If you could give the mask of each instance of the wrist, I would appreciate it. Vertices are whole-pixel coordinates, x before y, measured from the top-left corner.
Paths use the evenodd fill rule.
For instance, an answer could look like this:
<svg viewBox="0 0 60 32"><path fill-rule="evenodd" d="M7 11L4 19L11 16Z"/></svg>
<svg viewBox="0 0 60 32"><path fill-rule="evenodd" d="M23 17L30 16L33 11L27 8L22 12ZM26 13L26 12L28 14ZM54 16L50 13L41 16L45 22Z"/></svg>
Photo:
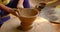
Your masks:
<svg viewBox="0 0 60 32"><path fill-rule="evenodd" d="M19 6L16 7L18 8L24 8L23 5L19 5Z"/></svg>

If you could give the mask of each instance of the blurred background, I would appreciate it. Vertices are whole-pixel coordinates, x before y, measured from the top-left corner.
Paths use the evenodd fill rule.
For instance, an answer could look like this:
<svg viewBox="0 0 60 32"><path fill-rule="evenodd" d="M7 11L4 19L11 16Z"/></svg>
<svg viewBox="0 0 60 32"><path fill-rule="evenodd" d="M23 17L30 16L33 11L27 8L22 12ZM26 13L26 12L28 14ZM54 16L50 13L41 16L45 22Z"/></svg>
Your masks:
<svg viewBox="0 0 60 32"><path fill-rule="evenodd" d="M51 21L58 22L60 23L60 8L57 7L60 6L60 0L30 0L30 6L33 8L40 3L46 3L46 6L41 10L40 15L42 17L47 19Z"/></svg>
<svg viewBox="0 0 60 32"><path fill-rule="evenodd" d="M30 5L33 7L40 3L44 2L45 3L49 6L55 6L59 4L60 2L60 0L30 0Z"/></svg>

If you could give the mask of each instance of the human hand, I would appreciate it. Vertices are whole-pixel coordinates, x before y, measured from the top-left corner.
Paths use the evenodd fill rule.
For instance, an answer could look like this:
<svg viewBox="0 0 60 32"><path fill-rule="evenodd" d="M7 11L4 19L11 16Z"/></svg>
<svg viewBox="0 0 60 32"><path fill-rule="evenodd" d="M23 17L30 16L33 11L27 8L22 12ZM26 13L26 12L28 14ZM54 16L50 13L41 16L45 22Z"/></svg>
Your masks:
<svg viewBox="0 0 60 32"><path fill-rule="evenodd" d="M17 8L25 8L23 6L24 0L19 0L17 6Z"/></svg>
<svg viewBox="0 0 60 32"><path fill-rule="evenodd" d="M23 5L18 5L17 8L24 8Z"/></svg>

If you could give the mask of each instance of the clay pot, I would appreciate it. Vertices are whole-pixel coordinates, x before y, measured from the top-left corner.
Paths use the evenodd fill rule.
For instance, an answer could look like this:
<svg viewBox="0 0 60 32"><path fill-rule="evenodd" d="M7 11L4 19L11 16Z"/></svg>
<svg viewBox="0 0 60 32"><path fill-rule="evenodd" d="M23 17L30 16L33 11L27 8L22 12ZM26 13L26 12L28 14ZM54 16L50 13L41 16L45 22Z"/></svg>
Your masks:
<svg viewBox="0 0 60 32"><path fill-rule="evenodd" d="M18 15L20 20L21 20L21 22L20 29L25 31L31 29L33 27L31 26L34 21L38 15L39 13L36 9L24 8L22 9L18 9L19 13Z"/></svg>
<svg viewBox="0 0 60 32"><path fill-rule="evenodd" d="M46 3L40 3L34 7L40 12L42 8L43 9L46 5Z"/></svg>

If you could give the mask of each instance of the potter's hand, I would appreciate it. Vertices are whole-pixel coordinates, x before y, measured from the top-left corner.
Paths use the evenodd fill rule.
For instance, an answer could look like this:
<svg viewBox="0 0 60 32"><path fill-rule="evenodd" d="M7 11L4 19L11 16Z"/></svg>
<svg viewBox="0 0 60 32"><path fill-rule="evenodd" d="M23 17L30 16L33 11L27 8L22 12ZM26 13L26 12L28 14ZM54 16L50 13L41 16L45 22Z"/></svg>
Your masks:
<svg viewBox="0 0 60 32"><path fill-rule="evenodd" d="M14 9L11 8L4 5L0 3L0 9L4 9L3 10L16 16L17 16L17 15L14 10Z"/></svg>
<svg viewBox="0 0 60 32"><path fill-rule="evenodd" d="M24 8L23 5L24 0L19 0L17 6L17 8Z"/></svg>
<svg viewBox="0 0 60 32"><path fill-rule="evenodd" d="M18 5L17 8L24 8L23 5Z"/></svg>

